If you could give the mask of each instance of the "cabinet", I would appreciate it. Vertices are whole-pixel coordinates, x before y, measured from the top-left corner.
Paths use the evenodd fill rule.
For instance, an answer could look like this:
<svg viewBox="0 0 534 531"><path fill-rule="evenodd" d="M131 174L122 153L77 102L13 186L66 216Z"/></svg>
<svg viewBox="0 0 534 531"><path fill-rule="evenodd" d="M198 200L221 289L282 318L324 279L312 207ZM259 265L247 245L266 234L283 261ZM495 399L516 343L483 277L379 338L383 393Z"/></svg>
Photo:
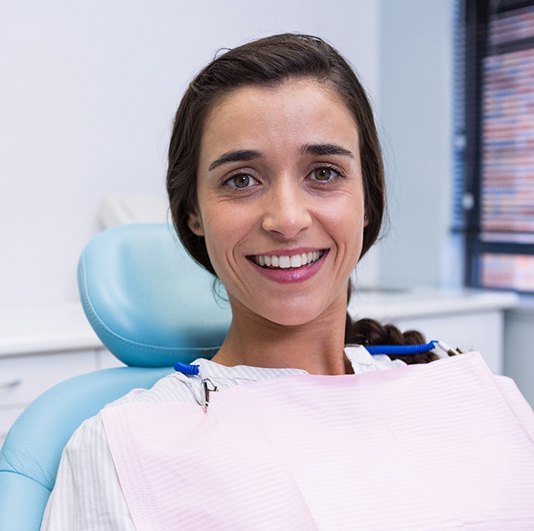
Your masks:
<svg viewBox="0 0 534 531"><path fill-rule="evenodd" d="M56 384L73 376L96 370L96 362L95 351L85 351L53 353L44 353L33 355L3 356L0 360L0 412L4 415L0 416L0 437L4 437L11 423L22 410L39 395Z"/></svg>
<svg viewBox="0 0 534 531"><path fill-rule="evenodd" d="M78 375L100 369L123 365L114 356L105 349L88 324L79 303L74 303L49 307L0 309L0 444L10 427L25 407L46 390L60 382Z"/></svg>

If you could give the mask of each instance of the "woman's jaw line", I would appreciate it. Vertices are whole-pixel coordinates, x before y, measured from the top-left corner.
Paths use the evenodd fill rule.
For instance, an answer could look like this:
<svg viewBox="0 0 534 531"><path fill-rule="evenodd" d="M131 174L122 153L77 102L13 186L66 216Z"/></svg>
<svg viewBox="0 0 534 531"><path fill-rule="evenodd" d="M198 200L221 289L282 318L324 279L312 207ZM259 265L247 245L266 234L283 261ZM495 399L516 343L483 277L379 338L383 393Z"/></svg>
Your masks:
<svg viewBox="0 0 534 531"><path fill-rule="evenodd" d="M241 365L275 368L297 368L305 370L311 374L340 374L345 372L343 354L344 338L344 318L346 310L346 299L333 304L312 319L293 324L285 323L260 315L245 307L238 301L229 297L233 315L233 320L226 338L214 361L230 366ZM336 370L332 370L332 363L340 365Z"/></svg>

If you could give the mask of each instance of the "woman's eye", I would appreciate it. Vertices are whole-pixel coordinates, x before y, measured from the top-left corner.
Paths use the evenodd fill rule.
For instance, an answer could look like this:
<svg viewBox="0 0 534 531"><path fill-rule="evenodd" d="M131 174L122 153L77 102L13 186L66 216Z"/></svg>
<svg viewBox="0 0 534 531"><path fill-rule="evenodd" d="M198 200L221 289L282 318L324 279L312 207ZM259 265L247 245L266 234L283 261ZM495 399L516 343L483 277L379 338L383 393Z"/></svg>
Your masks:
<svg viewBox="0 0 534 531"><path fill-rule="evenodd" d="M313 180L321 182L328 182L333 180L340 176L340 173L333 168L329 167L320 167L313 170L311 176Z"/></svg>
<svg viewBox="0 0 534 531"><path fill-rule="evenodd" d="M247 174L238 174L229 178L225 183L228 186L232 188L243 189L248 188L257 184L259 184L257 180L251 176Z"/></svg>

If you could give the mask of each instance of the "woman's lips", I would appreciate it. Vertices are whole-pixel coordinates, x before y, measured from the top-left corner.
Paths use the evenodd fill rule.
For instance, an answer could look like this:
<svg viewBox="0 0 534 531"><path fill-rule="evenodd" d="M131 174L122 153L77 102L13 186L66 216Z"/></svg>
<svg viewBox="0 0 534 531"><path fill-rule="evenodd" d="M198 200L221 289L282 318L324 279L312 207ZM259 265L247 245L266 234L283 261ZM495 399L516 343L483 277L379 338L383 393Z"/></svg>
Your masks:
<svg viewBox="0 0 534 531"><path fill-rule="evenodd" d="M296 268L315 262L324 254L325 250L316 250L300 253L292 253L291 255L279 254L259 255L255 255L248 258L253 260L257 265L264 267L269 267L285 269Z"/></svg>
<svg viewBox="0 0 534 531"><path fill-rule="evenodd" d="M328 253L328 249L321 249L319 250L311 251L288 255L282 254L260 255L255 255L247 256L248 260L255 269L263 276L271 280L282 283L302 282L312 277L320 268L324 262L325 258Z"/></svg>

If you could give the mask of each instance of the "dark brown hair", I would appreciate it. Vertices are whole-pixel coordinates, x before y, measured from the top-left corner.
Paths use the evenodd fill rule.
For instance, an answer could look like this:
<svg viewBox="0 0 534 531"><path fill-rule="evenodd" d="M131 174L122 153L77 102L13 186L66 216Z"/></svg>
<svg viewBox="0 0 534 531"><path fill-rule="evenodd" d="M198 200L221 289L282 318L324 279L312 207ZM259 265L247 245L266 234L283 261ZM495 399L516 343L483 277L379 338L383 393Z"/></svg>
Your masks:
<svg viewBox="0 0 534 531"><path fill-rule="evenodd" d="M330 45L318 37L298 34L281 34L260 39L225 52L217 57L199 72L190 84L183 97L176 113L169 150L169 164L167 176L167 188L173 221L181 241L193 258L215 276L206 248L204 238L195 235L188 226L189 215L196 207L196 190L197 168L203 127L208 113L222 98L238 88L249 85L275 86L291 79L307 78L316 80L335 92L344 103L355 119L359 132L365 206L368 219L364 232L361 256L365 254L377 239L381 226L385 202L384 175L381 151L373 115L366 93L354 72L345 59Z"/></svg>
<svg viewBox="0 0 534 531"><path fill-rule="evenodd" d="M359 135L365 207L368 223L364 230L361 258L375 242L380 232L385 206L384 172L380 145L371 106L365 91L349 63L328 43L315 36L286 33L263 38L224 52L203 68L188 86L176 113L169 149L169 163L167 175L167 189L174 226L184 247L199 264L216 276L207 252L205 241L190 230L188 223L189 215L197 208L197 175L200 147L205 121L210 111L221 99L237 89L248 85L273 87L292 79L313 79L336 93L352 115L358 127ZM402 334L392 325L383 326L376 321L364 320L353 323L347 315L346 342L364 344L411 344L424 338L416 332ZM402 357L407 362L425 362L420 355L416 357Z"/></svg>
<svg viewBox="0 0 534 531"><path fill-rule="evenodd" d="M414 330L409 330L402 332L395 326L391 324L384 325L372 319L365 318L352 323L348 315L347 318L345 332L345 344L356 344L365 346L374 345L416 345L426 343L425 337L421 332ZM392 359L400 359L408 364L427 363L439 359L435 353L431 352L426 353L399 355L388 355Z"/></svg>

